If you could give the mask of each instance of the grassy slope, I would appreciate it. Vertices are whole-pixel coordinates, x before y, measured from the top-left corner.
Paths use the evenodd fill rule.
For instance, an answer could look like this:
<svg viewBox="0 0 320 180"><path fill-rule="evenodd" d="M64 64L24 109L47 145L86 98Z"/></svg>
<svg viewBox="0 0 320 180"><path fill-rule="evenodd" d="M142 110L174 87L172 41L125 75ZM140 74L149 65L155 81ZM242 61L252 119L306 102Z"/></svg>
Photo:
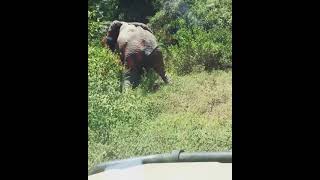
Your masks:
<svg viewBox="0 0 320 180"><path fill-rule="evenodd" d="M231 149L231 117L232 99L231 90L231 81L232 72L216 71L210 73L204 72L191 74L187 76L179 77L180 76L172 77L173 83L167 86L162 86L159 90L154 93L145 93L142 97L146 100L152 102L153 106L156 106L157 114L153 119L144 120L138 123L124 124L122 128L117 129L110 133L114 135L112 141L106 144L96 143L89 144L89 168L96 164L104 161L143 155L168 152L177 149L183 149L187 151L221 151ZM137 93L143 93L141 89L137 89Z"/></svg>

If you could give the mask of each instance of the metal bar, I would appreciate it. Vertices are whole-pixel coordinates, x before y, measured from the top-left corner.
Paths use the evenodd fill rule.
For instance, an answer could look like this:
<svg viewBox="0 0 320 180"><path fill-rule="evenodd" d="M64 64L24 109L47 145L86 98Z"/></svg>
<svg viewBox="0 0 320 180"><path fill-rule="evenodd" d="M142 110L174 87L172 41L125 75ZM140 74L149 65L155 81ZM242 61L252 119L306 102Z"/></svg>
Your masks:
<svg viewBox="0 0 320 180"><path fill-rule="evenodd" d="M109 169L121 169L130 167L144 164L157 163L163 163L186 162L215 162L228 163L232 163L232 152L204 152L186 153L182 151L184 150L180 150L178 151L174 151L171 153L146 156L139 157L121 160L119 160L103 163L95 167L90 171L89 175L90 175L102 172Z"/></svg>
<svg viewBox="0 0 320 180"><path fill-rule="evenodd" d="M232 153L230 152L201 152L199 153L181 153L179 157L179 162L215 162L228 163L232 163Z"/></svg>

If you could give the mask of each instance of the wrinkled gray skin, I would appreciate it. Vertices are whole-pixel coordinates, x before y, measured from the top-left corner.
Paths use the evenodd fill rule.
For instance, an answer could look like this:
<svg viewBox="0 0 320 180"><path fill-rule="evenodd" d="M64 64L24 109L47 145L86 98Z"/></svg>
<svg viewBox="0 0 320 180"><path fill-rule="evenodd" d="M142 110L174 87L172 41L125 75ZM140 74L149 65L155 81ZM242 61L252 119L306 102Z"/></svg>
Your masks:
<svg viewBox="0 0 320 180"><path fill-rule="evenodd" d="M162 78L165 83L168 83L168 79L165 72L163 58L161 50L158 46L157 41L150 28L146 25L142 23L133 22L113 21L109 27L107 34L102 40L104 46L120 53L120 57L122 64L126 67L126 71L124 74L123 82L122 82L125 86L131 84L134 88L139 85L143 69L148 70L152 68Z"/></svg>

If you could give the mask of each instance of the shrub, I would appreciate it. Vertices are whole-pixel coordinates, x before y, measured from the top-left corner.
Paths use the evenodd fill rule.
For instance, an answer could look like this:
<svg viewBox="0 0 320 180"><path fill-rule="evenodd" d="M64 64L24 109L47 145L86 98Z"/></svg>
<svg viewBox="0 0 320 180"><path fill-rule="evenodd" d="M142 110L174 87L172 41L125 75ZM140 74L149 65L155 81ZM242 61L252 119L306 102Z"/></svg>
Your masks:
<svg viewBox="0 0 320 180"><path fill-rule="evenodd" d="M195 69L204 69L208 70L217 69L224 69L232 66L232 21L231 0L215 0L185 1L180 0L178 1L169 1L167 2L173 6L166 6L153 17L150 22L153 29L155 29L156 35L161 43L168 47L168 51L165 52L165 56L170 58L166 59L169 63L170 70L180 75L188 74Z"/></svg>
<svg viewBox="0 0 320 180"><path fill-rule="evenodd" d="M179 30L175 37L178 39L179 45L177 46L170 46L169 51L171 55L171 60L169 61L171 70L180 75L184 75L192 72L195 68L202 67L206 70L219 69L223 69L231 66L231 45L229 45L231 40L231 35L229 31L223 30L212 30L207 32L201 28L194 28L191 30L187 29L183 29Z"/></svg>
<svg viewBox="0 0 320 180"><path fill-rule="evenodd" d="M111 147L117 142L119 137L122 137L122 133L128 134L136 128L135 126L141 122L149 120L156 115L157 111L151 102L146 99L137 91L128 90L128 91L121 93L120 90L120 77L122 68L118 63L119 57L108 50L101 47L93 46L88 46L89 54L89 70L88 74L89 78L88 91L89 91L88 98L88 121L89 147L90 155L94 156L99 159L89 158L89 164L92 164L100 159L104 159L102 150L98 152L94 149L99 146L100 148L104 147L106 152L109 148L111 152L116 152ZM109 155L110 158L114 158L116 155Z"/></svg>

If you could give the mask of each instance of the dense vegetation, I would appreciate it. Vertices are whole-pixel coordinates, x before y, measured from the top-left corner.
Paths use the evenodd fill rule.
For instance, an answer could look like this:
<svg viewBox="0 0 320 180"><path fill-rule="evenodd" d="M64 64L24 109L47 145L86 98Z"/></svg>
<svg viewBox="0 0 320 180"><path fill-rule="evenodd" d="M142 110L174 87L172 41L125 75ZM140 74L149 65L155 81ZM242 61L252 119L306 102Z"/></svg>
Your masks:
<svg viewBox="0 0 320 180"><path fill-rule="evenodd" d="M232 17L231 0L151 0L147 1L139 0L133 0L129 3L125 0L89 0L88 24L89 32L88 37L89 43L88 47L89 55L89 115L88 119L89 145L89 168L98 163L104 161L134 156L168 152L177 149L184 149L188 151L222 151L231 149L231 105L232 97L231 93L232 35ZM172 84L165 86L161 84L159 89L156 90L152 87L162 81L153 73L146 74L141 85L138 89L121 93L119 81L122 68L119 64L119 56L100 46L100 41L109 23L115 19L125 21L135 21L147 23L153 30L158 40L162 45L165 56L166 67L173 82Z"/></svg>

